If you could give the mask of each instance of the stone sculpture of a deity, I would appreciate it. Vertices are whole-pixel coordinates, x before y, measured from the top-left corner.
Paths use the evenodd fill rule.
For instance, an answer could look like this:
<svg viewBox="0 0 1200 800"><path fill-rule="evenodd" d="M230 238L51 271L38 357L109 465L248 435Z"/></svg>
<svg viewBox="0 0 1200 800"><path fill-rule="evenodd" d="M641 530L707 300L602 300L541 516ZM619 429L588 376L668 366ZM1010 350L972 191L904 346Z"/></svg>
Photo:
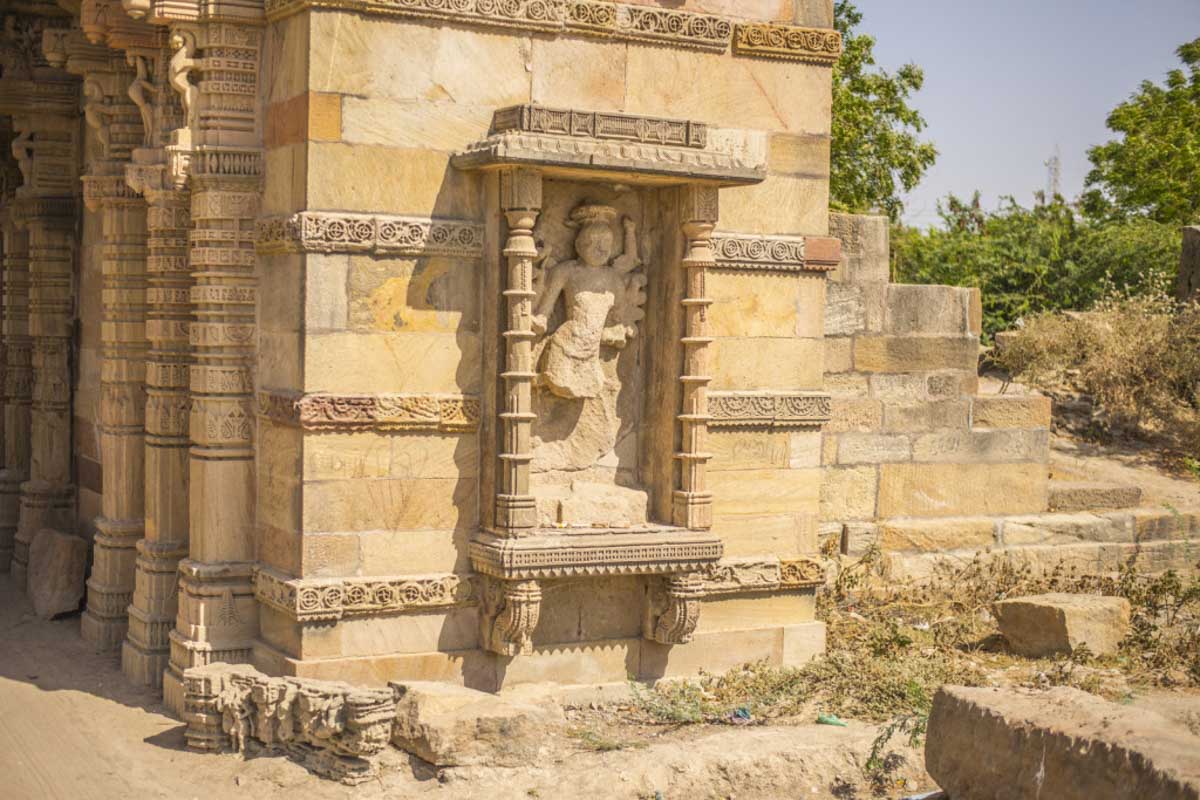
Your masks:
<svg viewBox="0 0 1200 800"><path fill-rule="evenodd" d="M611 206L587 204L574 209L570 216L571 226L579 228L574 243L576 259L555 264L551 255L546 256L539 293L532 322L534 332L544 337L537 345L535 356L542 385L556 396L572 399L596 398L601 394L606 381L601 359L601 347L621 349L637 334L637 324L644 316L646 275L632 273L642 265L639 254L634 220L623 218L624 253L614 259L615 237L614 224L620 212ZM560 296L564 299L565 319L552 333L546 330Z"/></svg>

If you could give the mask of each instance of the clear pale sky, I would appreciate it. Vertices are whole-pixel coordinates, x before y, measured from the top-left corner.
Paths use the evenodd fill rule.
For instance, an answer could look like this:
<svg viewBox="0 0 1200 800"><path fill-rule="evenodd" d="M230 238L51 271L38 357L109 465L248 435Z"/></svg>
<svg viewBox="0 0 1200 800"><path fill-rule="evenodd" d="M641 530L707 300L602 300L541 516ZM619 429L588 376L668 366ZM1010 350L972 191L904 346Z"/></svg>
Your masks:
<svg viewBox="0 0 1200 800"><path fill-rule="evenodd" d="M1167 71L1179 65L1175 48L1200 36L1200 0L870 0L855 0L864 17L861 29L878 39L875 51L879 65L890 71L911 60L925 69L926 84L914 101L929 123L925 135L939 147L940 159L906 201L905 221L923 226L936 222L936 202L952 191L964 197L979 188L986 208L995 208L1000 196L1012 194L1024 205L1032 204L1034 192L1047 186L1046 161L1061 147L1063 195L1070 199L1080 194L1089 165L1086 148L1112 138L1104 123L1109 112L1148 79L1161 83Z"/></svg>

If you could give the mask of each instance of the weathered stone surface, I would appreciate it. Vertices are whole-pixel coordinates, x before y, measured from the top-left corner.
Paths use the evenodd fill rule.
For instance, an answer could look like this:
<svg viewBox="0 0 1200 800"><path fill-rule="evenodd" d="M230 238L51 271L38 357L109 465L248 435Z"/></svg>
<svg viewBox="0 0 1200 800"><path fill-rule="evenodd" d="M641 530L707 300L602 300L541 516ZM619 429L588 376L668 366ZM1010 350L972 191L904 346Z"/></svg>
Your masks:
<svg viewBox="0 0 1200 800"><path fill-rule="evenodd" d="M908 461L913 456L909 438L905 436L845 433L839 437L837 456L838 463L848 465Z"/></svg>
<svg viewBox="0 0 1200 800"><path fill-rule="evenodd" d="M884 332L893 335L924 334L971 334L969 315L972 290L947 286L893 284L888 286Z"/></svg>
<svg viewBox="0 0 1200 800"><path fill-rule="evenodd" d="M414 681L390 684L398 697L397 710L391 741L397 747L439 767L482 765L517 767L536 763L547 748L548 739L563 725L562 709L545 703L533 704L511 701L492 694L446 684Z"/></svg>
<svg viewBox="0 0 1200 800"><path fill-rule="evenodd" d="M980 550L992 546L995 542L996 521L986 518L956 518L952 519L930 519L892 520L879 525L879 538L881 546L885 551L914 551L935 552L964 549Z"/></svg>
<svg viewBox="0 0 1200 800"><path fill-rule="evenodd" d="M850 283L887 282L889 278L889 221L887 217L830 213L830 234L842 240L843 246L842 266L831 276L835 281Z"/></svg>
<svg viewBox="0 0 1200 800"><path fill-rule="evenodd" d="M942 687L935 697L929 722L925 753L927 772L954 800L1029 800L1034 797L1058 800L1192 800L1200 796L1200 740L1183 727L1149 711L1117 705L1076 689L1061 687L1045 692L1016 689Z"/></svg>
<svg viewBox="0 0 1200 800"><path fill-rule="evenodd" d="M972 401L972 426L979 428L1049 428L1051 419L1051 398L1038 395L986 395L974 397Z"/></svg>
<svg viewBox="0 0 1200 800"><path fill-rule="evenodd" d="M989 431L951 430L913 436L913 460L924 462L1010 462L1029 461L1045 463L1049 456L1049 433L1044 430L993 430Z"/></svg>
<svg viewBox="0 0 1200 800"><path fill-rule="evenodd" d="M861 286L847 283L830 283L827 289L824 332L826 336L850 336L865 329L865 311L863 305L863 295Z"/></svg>
<svg viewBox="0 0 1200 800"><path fill-rule="evenodd" d="M1051 481L1049 489L1049 509L1060 511L1078 511L1096 509L1117 509L1137 506L1141 499L1141 491L1140 487L1100 482L1078 481Z"/></svg>
<svg viewBox="0 0 1200 800"><path fill-rule="evenodd" d="M866 372L914 372L953 369L963 370L976 368L979 349L978 339L973 336L858 336L855 341L855 369Z"/></svg>
<svg viewBox="0 0 1200 800"><path fill-rule="evenodd" d="M966 399L956 399L916 403L894 404L884 403L883 429L889 433L921 432L948 429L966 429L968 425L969 407Z"/></svg>
<svg viewBox="0 0 1200 800"><path fill-rule="evenodd" d="M1082 646L1095 656L1112 654L1128 632L1130 621L1130 604L1123 598L1053 593L1041 595L1007 599L993 604L993 610L1003 634L1014 652L1025 656L1038 658L1071 653Z"/></svg>
<svg viewBox="0 0 1200 800"><path fill-rule="evenodd" d="M79 537L44 528L36 534L30 546L28 580L28 591L36 614L43 619L49 619L59 614L77 611L84 594L88 547L87 542Z"/></svg>
<svg viewBox="0 0 1200 800"><path fill-rule="evenodd" d="M884 464L880 466L879 514L881 518L898 517L959 516L1032 513L1046 510L1046 467L1036 464L974 464Z"/></svg>
<svg viewBox="0 0 1200 800"><path fill-rule="evenodd" d="M820 507L821 519L829 521L866 520L874 518L876 513L876 501L879 483L878 468L874 466L858 466L833 468L824 470L820 493Z"/></svg>

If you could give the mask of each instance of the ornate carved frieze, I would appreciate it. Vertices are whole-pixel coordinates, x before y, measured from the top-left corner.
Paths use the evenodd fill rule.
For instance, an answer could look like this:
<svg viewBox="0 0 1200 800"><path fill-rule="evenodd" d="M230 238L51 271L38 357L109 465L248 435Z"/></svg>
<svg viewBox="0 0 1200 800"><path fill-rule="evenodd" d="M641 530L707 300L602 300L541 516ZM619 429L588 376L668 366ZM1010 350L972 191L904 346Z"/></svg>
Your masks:
<svg viewBox="0 0 1200 800"><path fill-rule="evenodd" d="M697 572L671 576L652 585L647 604L647 613L643 628L644 637L666 645L685 644L691 641L699 621L701 600L704 595L703 581Z"/></svg>
<svg viewBox="0 0 1200 800"><path fill-rule="evenodd" d="M257 226L257 251L262 254L293 252L360 252L420 256L452 256L474 258L481 256L483 244L483 226L470 221L381 215L305 211L290 216L259 219Z"/></svg>
<svg viewBox="0 0 1200 800"><path fill-rule="evenodd" d="M255 595L260 602L281 611L301 623L339 620L346 616L392 614L416 610L473 605L479 603L479 590L471 577L451 574L439 575L360 578L292 579L265 567L260 567L255 574Z"/></svg>
<svg viewBox="0 0 1200 800"><path fill-rule="evenodd" d="M768 592L786 589L817 587L825 584L825 568L818 559L794 559L782 561L773 557L762 558L721 560L699 571L703 596L715 596L756 592Z"/></svg>
<svg viewBox="0 0 1200 800"><path fill-rule="evenodd" d="M188 727L185 736L189 748L207 753L228 748L245 753L252 739L270 751L281 752L318 774L352 785L378 777L376 757L388 747L396 711L396 696L391 688L362 688L343 683L288 677L269 677L246 665L211 664L188 669L184 674L183 716Z"/></svg>
<svg viewBox="0 0 1200 800"><path fill-rule="evenodd" d="M676 10L590 0L266 0L265 9L268 19L275 20L309 9L334 9L390 16L435 19L478 25L604 37L630 41L646 41L681 47L723 52L729 48L733 27L731 20L721 16Z"/></svg>
<svg viewBox="0 0 1200 800"><path fill-rule="evenodd" d="M307 394L260 392L258 398L258 414L270 420L311 430L421 430L451 432L470 431L478 427L480 411L479 398L462 395L353 395Z"/></svg>
<svg viewBox="0 0 1200 800"><path fill-rule="evenodd" d="M779 428L819 426L829 421L831 414L831 400L829 395L808 393L779 393L724 392L708 395L709 425L731 427L737 426L772 427Z"/></svg>
<svg viewBox="0 0 1200 800"><path fill-rule="evenodd" d="M837 240L826 237L772 236L732 233L716 233L712 239L716 257L716 268L725 269L788 272L827 272L836 268L840 257L840 247Z"/></svg>
<svg viewBox="0 0 1200 800"><path fill-rule="evenodd" d="M557 109L528 104L498 110L494 115L490 135L512 131L586 137L699 148L705 148L708 142L708 126L702 123L680 120L610 113Z"/></svg>
<svg viewBox="0 0 1200 800"><path fill-rule="evenodd" d="M720 559L724 545L718 537L707 532L667 528L645 530L564 532L548 531L514 538L482 533L470 543L470 555L474 568L479 572L510 580L613 575L657 575L696 571Z"/></svg>
<svg viewBox="0 0 1200 800"><path fill-rule="evenodd" d="M734 51L739 54L831 65L837 61L842 52L842 36L837 30L804 28L788 25L761 22L757 23L737 23L734 33Z"/></svg>

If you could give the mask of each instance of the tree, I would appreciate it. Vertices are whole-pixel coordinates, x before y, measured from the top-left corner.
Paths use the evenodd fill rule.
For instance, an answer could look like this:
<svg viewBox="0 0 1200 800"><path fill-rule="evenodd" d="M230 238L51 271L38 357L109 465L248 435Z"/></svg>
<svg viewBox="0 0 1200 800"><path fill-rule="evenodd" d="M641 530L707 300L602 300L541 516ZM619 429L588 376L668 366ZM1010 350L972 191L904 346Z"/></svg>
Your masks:
<svg viewBox="0 0 1200 800"><path fill-rule="evenodd" d="M1107 126L1122 137L1090 149L1088 154L1093 166L1087 178L1087 190L1083 199L1084 208L1092 217L1114 219L1144 216L1162 223L1181 225L1200 223L1200 38L1178 48L1177 54L1186 67L1169 72L1164 87L1145 80L1136 93L1111 112Z"/></svg>
<svg viewBox="0 0 1200 800"><path fill-rule="evenodd" d="M914 188L937 157L937 150L931 143L919 141L918 135L925 127L925 120L909 103L912 94L920 90L924 81L923 71L914 64L906 64L893 74L872 68L876 63L873 55L874 37L853 32L863 19L851 0L838 0L835 7L835 26L843 35L844 53L833 69L831 179L831 206L838 210L860 213L881 209L896 221L904 208L898 193Z"/></svg>

